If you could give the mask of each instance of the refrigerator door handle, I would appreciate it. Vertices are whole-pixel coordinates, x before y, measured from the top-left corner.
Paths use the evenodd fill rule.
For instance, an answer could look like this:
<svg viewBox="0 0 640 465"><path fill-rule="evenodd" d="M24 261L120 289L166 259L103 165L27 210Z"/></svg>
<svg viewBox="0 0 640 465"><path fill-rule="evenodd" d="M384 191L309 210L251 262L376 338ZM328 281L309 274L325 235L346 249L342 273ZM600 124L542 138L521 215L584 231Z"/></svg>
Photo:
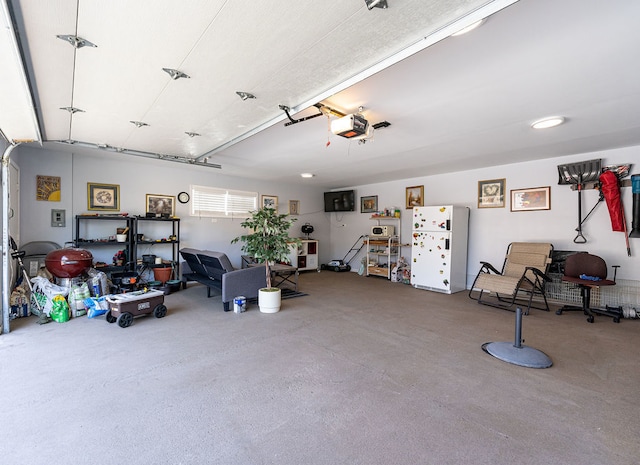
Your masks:
<svg viewBox="0 0 640 465"><path fill-rule="evenodd" d="M445 250L450 250L450 239L446 238L448 239L445 239Z"/></svg>
<svg viewBox="0 0 640 465"><path fill-rule="evenodd" d="M451 220L449 219L447 220L446 221L446 230L449 231L451 230Z"/></svg>

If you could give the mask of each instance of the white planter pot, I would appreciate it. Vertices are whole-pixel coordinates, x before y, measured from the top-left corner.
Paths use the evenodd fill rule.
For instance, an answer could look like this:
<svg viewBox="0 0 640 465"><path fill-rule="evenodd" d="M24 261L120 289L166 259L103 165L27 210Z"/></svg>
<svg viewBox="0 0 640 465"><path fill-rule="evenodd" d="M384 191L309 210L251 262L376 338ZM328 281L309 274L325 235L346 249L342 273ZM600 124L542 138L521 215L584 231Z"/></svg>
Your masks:
<svg viewBox="0 0 640 465"><path fill-rule="evenodd" d="M261 313L275 313L279 311L281 306L281 290L278 288L263 288L259 290L258 299L258 303Z"/></svg>

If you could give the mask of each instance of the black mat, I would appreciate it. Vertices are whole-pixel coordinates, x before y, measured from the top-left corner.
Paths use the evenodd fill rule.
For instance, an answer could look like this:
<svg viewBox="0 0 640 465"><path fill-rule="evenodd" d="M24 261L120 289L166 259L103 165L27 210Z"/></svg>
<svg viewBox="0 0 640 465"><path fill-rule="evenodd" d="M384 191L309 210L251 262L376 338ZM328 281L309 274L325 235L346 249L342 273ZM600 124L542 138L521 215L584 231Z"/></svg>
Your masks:
<svg viewBox="0 0 640 465"><path fill-rule="evenodd" d="M282 289L281 292L281 299L284 300L298 297L307 296L308 294L290 289L286 288L288 289ZM255 298L251 298L247 299L247 302L250 303L256 304L257 302L257 297Z"/></svg>

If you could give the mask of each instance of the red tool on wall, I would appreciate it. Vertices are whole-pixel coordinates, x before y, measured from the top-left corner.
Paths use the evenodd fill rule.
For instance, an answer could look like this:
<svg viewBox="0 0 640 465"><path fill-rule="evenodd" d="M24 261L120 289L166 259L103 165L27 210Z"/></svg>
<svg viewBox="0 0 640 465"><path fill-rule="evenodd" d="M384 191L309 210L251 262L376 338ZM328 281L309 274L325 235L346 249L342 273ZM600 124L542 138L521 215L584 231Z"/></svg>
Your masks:
<svg viewBox="0 0 640 465"><path fill-rule="evenodd" d="M620 193L620 179L629 175L630 165L617 165L619 166L606 167L599 178L601 186L601 191L606 201L611 221L612 231L625 232L625 237L628 257L631 253L629 239L629 233L627 227L622 200Z"/></svg>

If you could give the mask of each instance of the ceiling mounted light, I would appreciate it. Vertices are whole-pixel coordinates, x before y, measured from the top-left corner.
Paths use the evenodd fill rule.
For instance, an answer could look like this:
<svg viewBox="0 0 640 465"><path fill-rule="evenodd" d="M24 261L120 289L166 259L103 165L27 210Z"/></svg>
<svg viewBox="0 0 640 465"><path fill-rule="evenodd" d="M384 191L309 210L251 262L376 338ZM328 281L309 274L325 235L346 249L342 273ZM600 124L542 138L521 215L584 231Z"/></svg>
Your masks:
<svg viewBox="0 0 640 465"><path fill-rule="evenodd" d="M85 111L78 108L74 107L69 106L71 107L60 107L60 109L68 111L71 114L73 114L77 112L83 112Z"/></svg>
<svg viewBox="0 0 640 465"><path fill-rule="evenodd" d="M375 7L385 9L388 7L387 2L386 0L365 0L365 3L368 9L371 10Z"/></svg>
<svg viewBox="0 0 640 465"><path fill-rule="evenodd" d="M551 117L548 117L537 121L531 124L532 129L545 129L554 127L564 123L565 122L565 118L561 116L555 116Z"/></svg>
<svg viewBox="0 0 640 465"><path fill-rule="evenodd" d="M129 122L133 124L138 128L145 126L149 126L149 124L139 121L131 121Z"/></svg>
<svg viewBox="0 0 640 465"><path fill-rule="evenodd" d="M192 138L198 136L202 135L201 134L194 132L185 132L185 134Z"/></svg>
<svg viewBox="0 0 640 465"><path fill-rule="evenodd" d="M475 29L484 23L485 19L482 19L475 22L452 34L450 35L453 36L459 36L467 33Z"/></svg>
<svg viewBox="0 0 640 465"><path fill-rule="evenodd" d="M169 68L162 68L162 70L169 74L172 80L176 80L180 78L190 78L190 76L178 70Z"/></svg>
<svg viewBox="0 0 640 465"><path fill-rule="evenodd" d="M250 99L254 99L256 98L255 95L254 95L250 93L241 91L237 91L236 94L244 101Z"/></svg>
<svg viewBox="0 0 640 465"><path fill-rule="evenodd" d="M79 49L85 46L96 47L98 46L89 41L78 36L72 35L57 35L56 37L62 40L69 42L74 48Z"/></svg>
<svg viewBox="0 0 640 465"><path fill-rule="evenodd" d="M313 178L315 175L311 173L301 173L301 177L306 178Z"/></svg>

